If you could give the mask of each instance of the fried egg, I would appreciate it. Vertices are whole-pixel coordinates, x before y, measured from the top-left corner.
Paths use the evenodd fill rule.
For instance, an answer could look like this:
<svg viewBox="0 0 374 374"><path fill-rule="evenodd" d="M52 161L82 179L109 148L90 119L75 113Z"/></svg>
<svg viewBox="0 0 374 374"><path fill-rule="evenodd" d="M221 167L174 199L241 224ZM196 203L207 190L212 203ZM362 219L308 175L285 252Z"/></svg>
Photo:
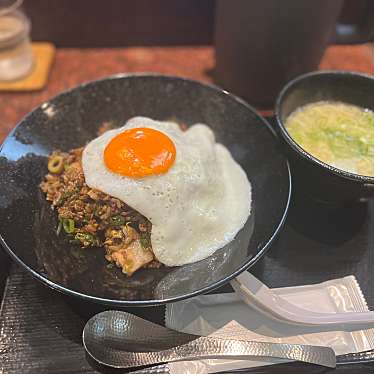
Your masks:
<svg viewBox="0 0 374 374"><path fill-rule="evenodd" d="M240 166L232 157L227 148L216 142L212 130L204 124L195 124L184 131L174 122L162 122L143 117L133 117L123 127L108 131L90 142L83 151L82 164L87 185L121 200L147 218L152 223L151 242L156 259L167 266L178 266L198 261L206 258L230 242L244 225L250 215L251 207L251 186L246 174Z"/></svg>

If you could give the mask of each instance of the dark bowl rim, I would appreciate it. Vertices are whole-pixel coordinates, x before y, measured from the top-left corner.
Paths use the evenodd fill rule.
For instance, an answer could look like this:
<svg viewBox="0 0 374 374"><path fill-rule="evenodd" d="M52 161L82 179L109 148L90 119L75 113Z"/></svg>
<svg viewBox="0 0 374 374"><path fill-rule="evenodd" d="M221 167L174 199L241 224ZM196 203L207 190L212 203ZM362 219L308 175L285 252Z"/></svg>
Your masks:
<svg viewBox="0 0 374 374"><path fill-rule="evenodd" d="M374 177L362 175L350 172L337 168L318 159L303 149L289 134L280 117L284 96L293 89L295 85L304 80L320 76L333 76L338 77L349 76L355 78L361 78L370 80L374 83L374 75L373 75L351 71L337 70L325 70L321 71L315 71L301 75L289 81L281 90L276 99L275 112L276 121L283 137L292 150L305 160L333 174L341 177L359 182L374 184Z"/></svg>
<svg viewBox="0 0 374 374"><path fill-rule="evenodd" d="M213 290L225 284L247 269L252 266L264 255L279 233L284 224L290 205L292 187L290 166L286 156L285 159L288 175L288 193L287 200L282 217L272 234L262 246L261 250L253 257L235 270L233 273L219 281L195 291L183 295L160 300L129 300L111 299L93 296L73 290L52 281L30 267L17 256L7 244L0 232L0 242L8 254L20 265L29 272L32 276L51 288L66 295L76 297L81 300L98 304L116 307L136 307L157 306L190 298ZM61 92L35 107L17 123L15 127L7 136L0 147L0 156L3 146L7 141L23 122L44 104L52 101L62 95L69 94L74 91L83 87L96 84L103 81L127 78L158 78L185 81L228 96L251 111L260 122L262 122L274 137L278 138L275 131L265 119L251 106L242 99L231 93L215 85L184 77L154 73L140 72L142 73L121 73L112 75L95 80L84 82Z"/></svg>

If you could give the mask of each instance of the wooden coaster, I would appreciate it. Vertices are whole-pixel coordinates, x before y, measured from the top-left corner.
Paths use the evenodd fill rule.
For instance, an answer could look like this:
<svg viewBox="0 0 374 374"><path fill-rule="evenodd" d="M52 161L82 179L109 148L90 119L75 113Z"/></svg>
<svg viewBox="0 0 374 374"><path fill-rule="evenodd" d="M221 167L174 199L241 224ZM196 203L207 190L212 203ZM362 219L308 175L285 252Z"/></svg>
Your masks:
<svg viewBox="0 0 374 374"><path fill-rule="evenodd" d="M0 82L0 91L33 91L42 89L46 84L48 79L51 66L54 58L55 52L55 47L53 44L46 42L32 42L32 48L34 59L34 66L31 72L27 76L22 78L18 80L7 82Z"/></svg>

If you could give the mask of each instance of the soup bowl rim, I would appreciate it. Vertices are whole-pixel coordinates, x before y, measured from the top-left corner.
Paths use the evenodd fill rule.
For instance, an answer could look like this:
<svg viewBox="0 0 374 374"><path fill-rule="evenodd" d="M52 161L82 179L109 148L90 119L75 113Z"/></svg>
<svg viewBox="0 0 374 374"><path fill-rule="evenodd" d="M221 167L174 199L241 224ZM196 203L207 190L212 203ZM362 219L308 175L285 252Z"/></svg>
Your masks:
<svg viewBox="0 0 374 374"><path fill-rule="evenodd" d="M278 95L275 106L275 113L276 121L280 130L280 133L290 148L305 160L337 176L363 183L374 184L374 176L368 176L350 172L333 166L320 160L302 148L290 135L285 126L281 117L284 98L298 83L307 79L313 79L313 77L328 76L340 77L345 76L347 77L369 79L373 84L374 89L374 75L350 71L336 70L325 70L323 71L315 71L300 75L288 82L282 89Z"/></svg>

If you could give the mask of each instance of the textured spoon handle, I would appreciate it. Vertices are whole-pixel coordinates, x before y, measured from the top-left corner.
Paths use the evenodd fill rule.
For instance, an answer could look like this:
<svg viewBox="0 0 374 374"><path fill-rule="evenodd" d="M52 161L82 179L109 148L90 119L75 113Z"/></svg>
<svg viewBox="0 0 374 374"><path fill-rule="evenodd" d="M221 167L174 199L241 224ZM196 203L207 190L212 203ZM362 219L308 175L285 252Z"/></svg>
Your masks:
<svg viewBox="0 0 374 374"><path fill-rule="evenodd" d="M250 359L254 357L269 357L289 359L306 362L329 367L336 367L336 357L334 351L330 348L324 347L290 344L284 344L261 342L242 341L202 337L188 343L174 348L161 351L149 352L118 352L121 356L116 361L121 361L121 367L128 367L148 365L184 360L192 360L210 358L224 358Z"/></svg>

